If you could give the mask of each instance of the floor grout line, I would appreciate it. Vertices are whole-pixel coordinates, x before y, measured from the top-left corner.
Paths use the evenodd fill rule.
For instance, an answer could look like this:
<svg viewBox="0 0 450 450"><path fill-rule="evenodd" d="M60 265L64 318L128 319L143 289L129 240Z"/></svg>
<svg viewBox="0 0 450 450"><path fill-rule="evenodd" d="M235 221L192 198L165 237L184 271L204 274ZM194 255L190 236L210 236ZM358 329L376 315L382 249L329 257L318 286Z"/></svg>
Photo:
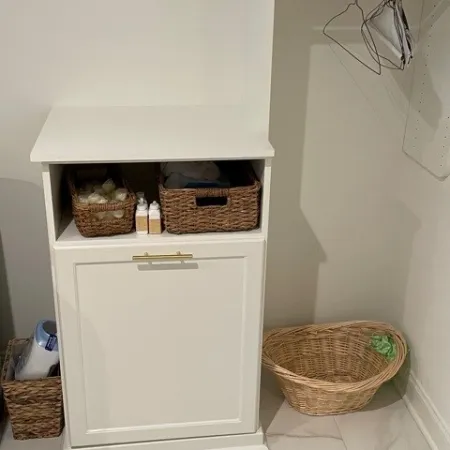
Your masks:
<svg viewBox="0 0 450 450"><path fill-rule="evenodd" d="M266 436L273 437L286 437L294 439L318 439L316 438L324 439L328 439L332 440L343 441L342 439L334 436L322 435L300 435L302 436L282 433L266 433Z"/></svg>
<svg viewBox="0 0 450 450"><path fill-rule="evenodd" d="M345 450L348 450L348 448L347 444L344 439L342 431L335 416L333 416L333 419L335 423L341 437L341 439L345 448Z"/></svg>

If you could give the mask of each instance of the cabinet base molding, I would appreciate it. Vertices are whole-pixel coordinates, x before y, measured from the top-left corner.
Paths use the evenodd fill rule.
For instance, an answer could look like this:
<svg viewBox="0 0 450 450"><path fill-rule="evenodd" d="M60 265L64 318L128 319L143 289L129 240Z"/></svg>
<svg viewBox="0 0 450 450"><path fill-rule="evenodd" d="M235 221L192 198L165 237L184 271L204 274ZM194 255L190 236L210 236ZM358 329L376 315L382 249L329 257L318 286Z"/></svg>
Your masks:
<svg viewBox="0 0 450 450"><path fill-rule="evenodd" d="M222 436L207 437L191 439L184 439L123 444L89 447L82 447L82 450L219 450L268 450L265 440L263 431L261 427L256 433L251 434ZM63 445L62 450L75 450L78 448L69 446L68 434L64 431Z"/></svg>

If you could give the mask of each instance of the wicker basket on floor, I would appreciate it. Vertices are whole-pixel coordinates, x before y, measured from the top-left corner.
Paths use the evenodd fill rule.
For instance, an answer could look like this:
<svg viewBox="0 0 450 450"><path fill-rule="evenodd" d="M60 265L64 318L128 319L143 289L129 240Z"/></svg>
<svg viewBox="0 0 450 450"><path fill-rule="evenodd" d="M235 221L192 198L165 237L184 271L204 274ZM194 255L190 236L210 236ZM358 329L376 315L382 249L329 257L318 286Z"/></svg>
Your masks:
<svg viewBox="0 0 450 450"><path fill-rule="evenodd" d="M300 412L311 415L324 415L341 414L359 410L369 403L381 385L395 376L404 362L407 352L407 347L403 336L390 325L383 323L358 321L277 329L267 332L264 338L263 365L274 373L289 404ZM370 344L373 335L389 335L395 343L397 350L396 358L391 361L373 349Z"/></svg>
<svg viewBox="0 0 450 450"><path fill-rule="evenodd" d="M21 440L57 437L61 434L64 424L62 389L60 376L51 377L35 380L19 381L14 379L14 369L17 358L28 342L26 339L14 339L9 342L3 367L1 381L6 405L10 418L14 439Z"/></svg>

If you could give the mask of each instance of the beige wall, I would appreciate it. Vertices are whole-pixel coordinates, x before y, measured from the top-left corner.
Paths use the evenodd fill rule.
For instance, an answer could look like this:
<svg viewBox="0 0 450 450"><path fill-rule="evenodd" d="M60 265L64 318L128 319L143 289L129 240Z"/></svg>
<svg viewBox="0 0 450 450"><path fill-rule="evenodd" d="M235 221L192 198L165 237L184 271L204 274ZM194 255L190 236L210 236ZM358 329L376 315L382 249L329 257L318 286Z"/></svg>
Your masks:
<svg viewBox="0 0 450 450"><path fill-rule="evenodd" d="M323 0L319 1L277 0L273 82L271 138L278 154L275 161L267 284L266 327L315 321L365 318L387 320L404 328L413 347L413 369L448 424L450 419L449 359L439 351L450 339L448 323L450 284L450 235L450 195L448 183L439 183L405 157L401 150L412 73L387 72L381 78L366 71L344 53L331 48L320 32L325 21L346 4L345 0ZM29 152L51 105L63 95L76 102L136 103L145 89L145 75L139 72L138 60L131 60L132 85L123 89L126 73L121 72L122 80L112 69L107 79L88 36L78 43L76 37L80 30L77 26L57 29L48 18L55 2L50 0L23 3L7 0L2 3L0 22L0 50L4 67L1 73L0 122L0 333L1 344L14 333L27 336L38 318L53 315L50 274L39 168L29 162ZM362 52L358 31L335 31L343 41ZM421 0L407 0L406 4L414 23L418 22ZM59 46L54 37L63 34L67 48ZM355 25L355 16L349 16L344 25ZM114 70L114 53L108 56Z"/></svg>
<svg viewBox="0 0 450 450"><path fill-rule="evenodd" d="M404 73L385 71L381 78L371 74L340 51L330 49L319 30L331 11L340 9L334 2L303 2L282 0L277 3L273 82L271 138L278 154L275 161L267 288L266 323L267 327L316 321L359 319L377 319L392 322L405 332L411 348L411 369L424 398L412 401L431 408L445 430L450 426L450 359L445 349L450 339L449 319L450 315L450 181L440 182L402 153L403 140L412 82L413 68ZM414 25L419 23L422 5L419 0L404 2ZM343 41L359 49L355 34L348 30L337 32ZM424 0L424 18L428 15L437 2ZM351 17L344 25L352 25Z"/></svg>
<svg viewBox="0 0 450 450"><path fill-rule="evenodd" d="M20 100L20 85L5 84L5 72L1 72L0 77L1 86L9 86L2 89L0 96L0 135L0 345L3 350L8 339L15 334L22 337L29 335L40 317L54 317L48 245L43 204L43 196L39 168L29 162L29 152L46 116L46 108Z"/></svg>
<svg viewBox="0 0 450 450"><path fill-rule="evenodd" d="M406 158L401 152L412 72L403 73L386 71L381 78L371 73L342 51L329 45L321 30L328 18L345 6L346 1L305 2L281 0L277 4L273 80L271 138L277 152L274 171L266 317L267 325L315 321L363 318L388 320L398 324L403 314L409 262L415 233L420 225L415 217L393 194L399 164ZM337 24L341 29L332 31L333 35L367 59L359 31L341 31L343 26L357 25L358 19L355 11ZM409 0L411 18L418 20L421 9L420 1Z"/></svg>
<svg viewBox="0 0 450 450"><path fill-rule="evenodd" d="M448 382L450 375L450 357L446 347L450 341L450 207L450 178L444 181L439 181L408 158L402 158L399 163L397 175L392 194L415 218L418 225L411 250L411 257L407 263L408 279L404 296L404 310L402 324L408 336L411 348L411 369L423 398L435 409L434 413L441 425L441 435L447 439L446 444L437 442L439 448L450 448L450 386ZM437 134L448 127L447 105L442 105L443 99L436 95L432 105L437 113L433 122L430 115L431 111L423 110L420 104L411 104L410 119L420 118L430 124L429 135ZM450 3L431 0L424 0L422 34L432 25L448 28L450 21ZM435 85L437 76L418 74L413 89L420 89L424 78L429 79L433 91L443 88ZM433 52L424 43L424 51ZM445 57L446 51L441 48L435 54L439 51ZM434 9L438 4L442 5L438 10ZM413 401L421 400L413 397Z"/></svg>

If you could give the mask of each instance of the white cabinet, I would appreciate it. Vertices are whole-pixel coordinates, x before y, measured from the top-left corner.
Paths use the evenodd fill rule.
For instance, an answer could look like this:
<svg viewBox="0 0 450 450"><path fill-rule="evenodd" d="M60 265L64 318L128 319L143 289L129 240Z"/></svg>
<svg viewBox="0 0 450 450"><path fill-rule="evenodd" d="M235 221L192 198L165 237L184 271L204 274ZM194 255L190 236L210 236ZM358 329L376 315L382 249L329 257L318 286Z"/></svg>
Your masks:
<svg viewBox="0 0 450 450"><path fill-rule="evenodd" d="M250 231L178 235L172 235L165 231L160 235L139 236L135 233L87 239L81 236L70 214L70 200L64 192L64 163L43 162L43 179L51 255L53 282L60 349L66 426L63 450L106 450L267 450L259 423L259 385L271 171L271 158L264 146L259 157L248 157L262 185L259 228ZM151 177L155 172L154 162L121 162L123 170Z"/></svg>
<svg viewBox="0 0 450 450"><path fill-rule="evenodd" d="M171 235L165 231L160 235L139 236L135 233L107 237L85 238L80 235L70 214L70 200L64 193L64 164L43 162L43 179L50 245L55 303L61 354L61 366L66 426L63 450L106 450L267 450L259 423L259 385L271 171L271 159L262 148L260 158L249 158L262 186L259 228L250 231L180 235ZM125 170L136 168L147 177L154 173L153 168L134 161Z"/></svg>
<svg viewBox="0 0 450 450"><path fill-rule="evenodd" d="M90 73L86 93L96 92L101 84L124 87L117 96L66 97L63 90L52 109L31 153L31 160L42 164L42 169L59 339L66 425L63 448L90 450L266 450L258 419L261 341L272 156L275 152L268 140L274 8L275 0L156 0L131 2L99 0L105 6L87 17L88 0L79 0L70 10L72 23L83 23L83 39L94 42L100 63L85 58L88 47L79 46L80 61L90 61L84 69ZM77 164L115 164L148 180L162 161L250 161L262 185L259 228L248 232L147 236L125 235L87 239L80 235L70 215L70 201L64 181L65 166ZM137 96L132 95L135 77L146 80L145 87ZM151 193L150 201L157 197L157 188L136 188ZM61 22L62 11L56 10L51 21ZM105 70L111 56L115 70ZM112 8L113 15L103 14ZM98 29L105 37L99 40Z"/></svg>
<svg viewBox="0 0 450 450"><path fill-rule="evenodd" d="M259 357L263 290L264 240L255 239L214 243L111 245L95 248L56 248L55 259L60 326L63 331L65 386L70 440L73 447L248 433L257 432Z"/></svg>

